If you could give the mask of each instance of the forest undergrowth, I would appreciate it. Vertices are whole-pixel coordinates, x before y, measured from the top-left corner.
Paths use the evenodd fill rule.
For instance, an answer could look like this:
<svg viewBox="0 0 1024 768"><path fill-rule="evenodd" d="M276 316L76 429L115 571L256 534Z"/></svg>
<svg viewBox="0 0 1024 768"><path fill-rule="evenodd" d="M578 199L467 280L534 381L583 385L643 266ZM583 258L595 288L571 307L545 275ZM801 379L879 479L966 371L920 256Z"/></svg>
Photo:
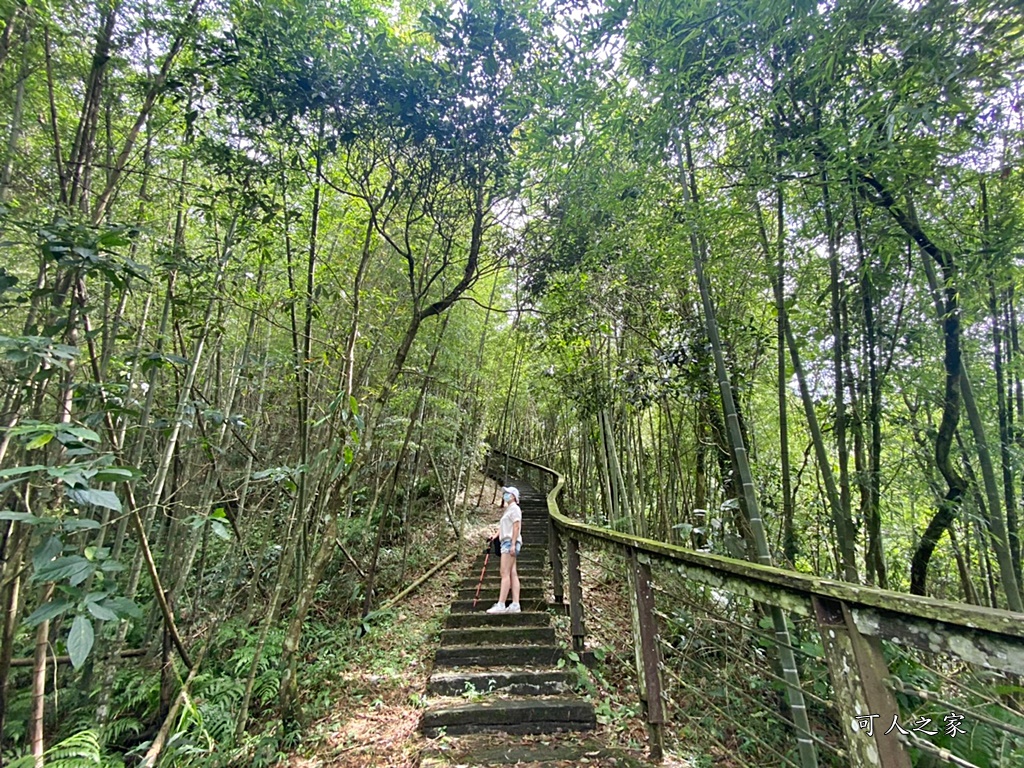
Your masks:
<svg viewBox="0 0 1024 768"><path fill-rule="evenodd" d="M317 698L317 715L304 735L303 743L278 762L291 768L364 768L370 766L409 768L419 765L420 757L428 743L417 731L425 700L425 691L446 609L477 543L484 540L497 519L496 490L494 482L477 477L469 489L471 506L463 526L462 540L452 540L440 506L411 527L419 552L434 552L431 566L458 547L459 556L393 608L378 613L368 625L357 629L358 637L341 631L333 641L343 652L343 657L320 689L303 687L310 699ZM420 574L409 573L410 583ZM454 506L461 506L461 497Z"/></svg>
<svg viewBox="0 0 1024 768"><path fill-rule="evenodd" d="M368 633L351 645L338 671L318 695L332 702L307 731L303 745L279 763L290 768L416 768L425 754L443 753L454 745L454 738L425 739L417 730L426 699L425 692L445 612L460 581L467 576L467 565L491 534L500 514L494 484L488 480L481 495L479 482L471 484L472 500L481 499L480 507L470 508L459 547L460 556L396 607L379 618ZM640 714L631 654L628 603L609 583L592 607L596 613L614 615L610 631L593 634L598 664L588 669L577 655L570 652L569 664L576 667L581 693L593 701L599 715L596 734L546 734L533 736L483 735L473 742L482 748L491 743L536 742L548 745L583 742L594 749L584 763L594 768L643 764L647 738ZM553 618L560 644L571 646L567 617L557 615ZM673 768L685 768L692 763L670 754L663 765ZM580 761L544 763L545 768L574 768ZM607 757L607 749L617 750L618 757Z"/></svg>

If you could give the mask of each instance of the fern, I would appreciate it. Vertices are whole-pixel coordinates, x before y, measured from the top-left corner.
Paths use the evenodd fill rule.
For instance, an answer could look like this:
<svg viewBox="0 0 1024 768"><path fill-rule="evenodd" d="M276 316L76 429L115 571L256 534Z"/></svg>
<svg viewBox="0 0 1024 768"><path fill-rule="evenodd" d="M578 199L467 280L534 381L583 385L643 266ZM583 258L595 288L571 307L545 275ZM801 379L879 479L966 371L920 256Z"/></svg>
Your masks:
<svg viewBox="0 0 1024 768"><path fill-rule="evenodd" d="M73 735L48 750L46 754L47 762L51 768L83 768L87 766L102 766L103 762L98 733L92 730L86 730Z"/></svg>
<svg viewBox="0 0 1024 768"><path fill-rule="evenodd" d="M105 744L116 744L121 742L124 736L128 734L137 735L142 732L144 727L142 722L137 718L129 716L122 716L113 720L106 725L103 731L103 740Z"/></svg>
<svg viewBox="0 0 1024 768"><path fill-rule="evenodd" d="M271 702L277 697L280 690L280 677L276 670L268 670L266 673L262 674L256 679L254 687L254 695L256 699L261 705L265 706Z"/></svg>
<svg viewBox="0 0 1024 768"><path fill-rule="evenodd" d="M95 730L86 730L75 734L54 745L44 753L45 765L49 768L109 768L116 764L111 761L105 761L101 749L99 736ZM25 755L10 763L8 768L33 768L36 759L31 755Z"/></svg>

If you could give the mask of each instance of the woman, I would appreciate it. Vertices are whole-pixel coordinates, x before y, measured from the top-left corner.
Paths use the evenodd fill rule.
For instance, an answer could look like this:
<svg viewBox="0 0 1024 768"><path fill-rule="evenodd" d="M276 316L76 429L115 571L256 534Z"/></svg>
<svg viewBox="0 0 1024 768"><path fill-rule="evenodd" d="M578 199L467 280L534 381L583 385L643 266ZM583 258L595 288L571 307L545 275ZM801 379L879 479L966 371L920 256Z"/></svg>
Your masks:
<svg viewBox="0 0 1024 768"><path fill-rule="evenodd" d="M500 572L501 578L498 602L486 611L489 613L520 612L520 583L516 566L517 558L522 546L521 528L522 514L519 504L520 497L518 489L514 487L504 487L502 491L505 510L499 524L498 536L500 541ZM512 603L506 609L505 602L511 589Z"/></svg>

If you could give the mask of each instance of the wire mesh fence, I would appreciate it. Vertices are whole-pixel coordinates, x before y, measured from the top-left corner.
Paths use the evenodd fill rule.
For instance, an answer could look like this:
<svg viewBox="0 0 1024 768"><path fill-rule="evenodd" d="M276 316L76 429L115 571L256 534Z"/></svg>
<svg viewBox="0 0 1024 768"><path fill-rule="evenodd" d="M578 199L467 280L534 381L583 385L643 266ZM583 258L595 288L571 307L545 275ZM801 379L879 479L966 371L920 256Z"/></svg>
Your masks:
<svg viewBox="0 0 1024 768"><path fill-rule="evenodd" d="M553 563L556 600L568 595L578 647L601 648L605 659L635 688L649 722L652 752L660 751L660 741L698 749L714 766L842 766L1018 768L1024 763L1024 626L1019 615L840 584L672 547L565 519L552 498ZM557 489L558 476L539 466L513 459L506 469L545 493ZM562 547L583 566L565 569Z"/></svg>

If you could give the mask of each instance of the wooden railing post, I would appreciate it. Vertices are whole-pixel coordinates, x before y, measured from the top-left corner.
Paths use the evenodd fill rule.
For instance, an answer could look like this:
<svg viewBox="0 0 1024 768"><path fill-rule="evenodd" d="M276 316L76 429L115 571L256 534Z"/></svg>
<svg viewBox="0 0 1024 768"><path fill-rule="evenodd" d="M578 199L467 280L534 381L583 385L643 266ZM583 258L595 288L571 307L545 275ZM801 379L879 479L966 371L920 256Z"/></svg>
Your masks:
<svg viewBox="0 0 1024 768"><path fill-rule="evenodd" d="M563 575L560 548L560 538L558 530L550 516L548 517L548 535L549 559L552 570L552 584L555 604L564 604L564 592Z"/></svg>
<svg viewBox="0 0 1024 768"><path fill-rule="evenodd" d="M585 631L583 619L581 572L579 549L579 544L576 538L568 536L566 541L569 591L569 602L570 627L572 638L573 650L578 653L583 653L585 646Z"/></svg>
<svg viewBox="0 0 1024 768"><path fill-rule="evenodd" d="M891 691L883 684L888 672L878 639L862 636L854 622L849 607L841 601L812 595L813 607L835 693L834 700L838 710L851 765L855 768L910 768L912 762L891 725L899 710Z"/></svg>
<svg viewBox="0 0 1024 768"><path fill-rule="evenodd" d="M656 762L663 760L665 711L663 703L660 671L661 665L661 655L658 646L658 634L654 606L653 586L649 562L641 557L634 548L629 547L627 562L635 655L641 699L647 719L651 759Z"/></svg>

